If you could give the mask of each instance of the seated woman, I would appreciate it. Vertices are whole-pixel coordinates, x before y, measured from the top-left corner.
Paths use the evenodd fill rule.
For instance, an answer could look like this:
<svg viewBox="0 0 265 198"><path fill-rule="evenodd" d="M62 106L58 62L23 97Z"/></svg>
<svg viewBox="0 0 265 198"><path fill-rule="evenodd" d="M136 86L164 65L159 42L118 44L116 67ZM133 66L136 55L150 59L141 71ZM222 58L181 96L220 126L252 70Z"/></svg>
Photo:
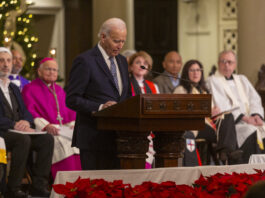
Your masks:
<svg viewBox="0 0 265 198"><path fill-rule="evenodd" d="M74 170L81 170L81 165L80 160L79 151L76 147L71 147L71 132L74 126L76 116L75 112L66 107L65 100L65 93L63 89L58 85L55 82L58 76L58 64L54 59L50 58L45 58L40 61L40 65L37 70L38 74L38 78L37 78L23 88L22 95L27 108L34 118L34 122L37 130L46 131L54 136L54 150L52 162L52 166L51 171L54 179L57 171ZM70 137L59 135L67 131L70 135Z"/></svg>
<svg viewBox="0 0 265 198"><path fill-rule="evenodd" d="M149 72L148 70L151 70L153 61L150 55L144 51L139 51L131 56L128 63L129 65L129 71L131 75L130 79L131 81L132 93L133 97L135 95L147 93L151 93L155 94L160 93L156 84L150 81L145 79ZM142 69L141 66L143 66L147 69Z"/></svg>
<svg viewBox="0 0 265 198"><path fill-rule="evenodd" d="M235 126L233 115L231 113L227 113L220 116L213 120L209 117L205 119L205 129L201 131L194 131L196 138L200 139L201 138L211 143L217 143L217 146L216 150L219 154L219 159L224 162L228 160L228 164L235 164L241 162L242 151L237 149L237 144ZM195 60L190 60L186 62L183 68L179 86L174 90L174 94L207 94L208 92L205 83L204 79L203 66L199 61ZM212 117L220 113L218 107L212 107Z"/></svg>
<svg viewBox="0 0 265 198"><path fill-rule="evenodd" d="M152 69L152 59L150 55L144 51L140 51L130 56L128 64L129 64L129 71L131 75L130 78L131 83L132 93L133 96L141 94L150 93L156 94L160 92L159 91L157 85L152 82L145 79L149 72L147 71ZM149 149L147 153L146 153L148 157L146 160L146 164L145 168L148 169L152 167L152 165L154 158L155 151L153 149L153 142L152 140L154 136L155 135L151 132L149 136L148 135L148 140L150 141L149 145ZM141 66L143 66L148 69L142 69Z"/></svg>

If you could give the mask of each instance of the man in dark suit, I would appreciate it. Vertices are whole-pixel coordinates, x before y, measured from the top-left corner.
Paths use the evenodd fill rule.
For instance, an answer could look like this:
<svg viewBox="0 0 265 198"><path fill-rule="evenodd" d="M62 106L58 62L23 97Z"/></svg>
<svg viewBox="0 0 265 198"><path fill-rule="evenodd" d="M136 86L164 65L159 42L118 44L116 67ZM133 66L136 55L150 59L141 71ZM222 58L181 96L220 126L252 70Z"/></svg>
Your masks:
<svg viewBox="0 0 265 198"><path fill-rule="evenodd" d="M98 131L96 127L96 121L92 114L103 109L122 101L131 96L131 91L128 73L128 67L126 59L119 54L125 42L127 33L126 25L120 18L111 18L104 22L101 27L99 34L100 41L94 48L81 54L74 60L68 84L66 102L67 106L77 112L76 122L74 130L72 146L77 146L80 150L81 165L83 170L108 169L112 169L119 168L118 162L116 154L115 132L105 131Z"/></svg>
<svg viewBox="0 0 265 198"><path fill-rule="evenodd" d="M14 198L18 197L27 197L27 194L20 190L21 182L24 174L28 156L31 149L37 152L36 162L35 163L32 170L32 185L30 189L30 194L33 196L37 196L46 197L50 194L47 188L53 150L53 138L50 134L40 135L29 135L16 133L8 131L8 129L13 129L25 133L30 132L34 132L34 125L32 116L27 110L22 99L19 88L15 84L11 83L8 77L12 69L12 53L6 48L0 46L0 136L4 138L7 150L11 152L11 163L7 186L7 190L5 193L5 197L10 197Z"/></svg>

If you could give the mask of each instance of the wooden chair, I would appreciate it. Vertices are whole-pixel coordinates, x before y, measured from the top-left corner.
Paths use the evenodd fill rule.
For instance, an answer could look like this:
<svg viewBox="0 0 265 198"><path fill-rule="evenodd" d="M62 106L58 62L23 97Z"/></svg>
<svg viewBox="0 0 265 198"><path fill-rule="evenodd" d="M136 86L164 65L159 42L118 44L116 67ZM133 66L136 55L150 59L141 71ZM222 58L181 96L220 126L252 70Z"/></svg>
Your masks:
<svg viewBox="0 0 265 198"><path fill-rule="evenodd" d="M197 148L199 152L202 164L203 165L210 165L211 163L211 161L212 159L215 165L220 165L220 164L216 150L216 145L213 144L208 142L204 139L196 139L196 142Z"/></svg>

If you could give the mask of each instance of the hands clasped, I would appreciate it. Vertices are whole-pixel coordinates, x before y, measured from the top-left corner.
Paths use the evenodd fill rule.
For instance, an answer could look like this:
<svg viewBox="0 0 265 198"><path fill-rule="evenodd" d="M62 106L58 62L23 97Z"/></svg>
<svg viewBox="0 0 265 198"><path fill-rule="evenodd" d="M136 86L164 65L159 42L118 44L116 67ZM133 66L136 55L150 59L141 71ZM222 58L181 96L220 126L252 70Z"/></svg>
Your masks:
<svg viewBox="0 0 265 198"><path fill-rule="evenodd" d="M263 124L263 120L259 117L261 116L255 115L253 116L243 116L242 120L247 123L250 124L254 125L255 126L262 126Z"/></svg>
<svg viewBox="0 0 265 198"><path fill-rule="evenodd" d="M30 127L30 123L28 121L24 120L19 120L21 121L16 122L14 126L14 129L19 131L28 132L35 132L35 130Z"/></svg>

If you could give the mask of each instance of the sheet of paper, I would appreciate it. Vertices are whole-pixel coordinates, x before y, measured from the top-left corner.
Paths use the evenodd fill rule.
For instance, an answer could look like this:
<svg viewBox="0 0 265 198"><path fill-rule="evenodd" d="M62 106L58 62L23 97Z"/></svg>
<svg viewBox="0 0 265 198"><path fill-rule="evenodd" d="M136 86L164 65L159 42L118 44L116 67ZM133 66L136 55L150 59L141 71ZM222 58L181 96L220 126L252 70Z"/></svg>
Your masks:
<svg viewBox="0 0 265 198"><path fill-rule="evenodd" d="M237 109L239 109L239 107L235 107L230 109L219 113L214 116L210 117L213 119L223 114L228 113L233 113L231 112Z"/></svg>
<svg viewBox="0 0 265 198"><path fill-rule="evenodd" d="M18 133L26 135L35 135L46 134L47 132L46 131L42 131L28 132L20 131L12 129L9 129L10 132Z"/></svg>
<svg viewBox="0 0 265 198"><path fill-rule="evenodd" d="M71 127L65 126L60 126L59 130L60 128L59 135L60 135L70 140L72 140L73 133L73 129L69 128Z"/></svg>

